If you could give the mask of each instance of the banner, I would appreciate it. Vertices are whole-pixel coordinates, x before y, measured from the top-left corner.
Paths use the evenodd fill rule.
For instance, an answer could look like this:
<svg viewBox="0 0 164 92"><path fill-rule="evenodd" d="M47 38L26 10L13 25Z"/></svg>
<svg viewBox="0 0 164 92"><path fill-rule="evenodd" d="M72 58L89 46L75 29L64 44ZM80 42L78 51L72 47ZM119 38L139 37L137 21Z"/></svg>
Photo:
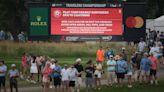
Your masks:
<svg viewBox="0 0 164 92"><path fill-rule="evenodd" d="M122 8L51 8L51 35L121 35L123 34L122 29Z"/></svg>
<svg viewBox="0 0 164 92"><path fill-rule="evenodd" d="M48 14L49 8L47 7L32 7L30 8L29 9L29 22L30 20L29 25L30 27L29 36L48 36L49 34L49 22L48 24L49 18Z"/></svg>
<svg viewBox="0 0 164 92"><path fill-rule="evenodd" d="M124 10L124 40L127 41L138 41L136 42L140 41L140 38L145 38L146 32L145 22L146 14L146 7L145 3L125 3L124 8L123 12Z"/></svg>

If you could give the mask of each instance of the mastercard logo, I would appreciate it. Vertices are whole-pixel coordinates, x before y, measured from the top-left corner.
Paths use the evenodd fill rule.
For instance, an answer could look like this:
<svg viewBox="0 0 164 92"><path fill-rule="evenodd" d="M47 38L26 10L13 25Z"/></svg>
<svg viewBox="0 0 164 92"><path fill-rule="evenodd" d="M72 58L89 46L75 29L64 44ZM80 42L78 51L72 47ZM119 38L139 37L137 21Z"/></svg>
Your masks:
<svg viewBox="0 0 164 92"><path fill-rule="evenodd" d="M128 17L126 20L126 26L129 28L139 28L143 27L144 23L144 21L142 17L136 16L137 17L130 16L132 17Z"/></svg>

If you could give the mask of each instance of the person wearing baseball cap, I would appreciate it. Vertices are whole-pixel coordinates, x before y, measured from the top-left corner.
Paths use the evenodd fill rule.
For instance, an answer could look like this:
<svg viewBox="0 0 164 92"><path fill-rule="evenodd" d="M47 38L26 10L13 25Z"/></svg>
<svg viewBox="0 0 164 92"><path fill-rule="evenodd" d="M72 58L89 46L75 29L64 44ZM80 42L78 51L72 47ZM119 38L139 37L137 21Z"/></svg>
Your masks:
<svg viewBox="0 0 164 92"><path fill-rule="evenodd" d="M108 75L107 73L108 79L108 83L111 87L113 85L116 75L115 76L115 71L116 61L114 60L114 56L112 55L110 55L110 58L107 62L107 71Z"/></svg>
<svg viewBox="0 0 164 92"><path fill-rule="evenodd" d="M77 92L81 91L80 90L80 88L82 84L82 74L83 70L84 70L82 65L81 62L82 61L81 58L78 58L77 57L76 62L74 66L77 70L79 74L78 73L77 86L78 87Z"/></svg>
<svg viewBox="0 0 164 92"><path fill-rule="evenodd" d="M17 68L16 70L16 64L11 64L11 69L9 71L10 85L10 91L13 92L13 86L15 88L16 92L18 92L17 78L19 77L19 72Z"/></svg>

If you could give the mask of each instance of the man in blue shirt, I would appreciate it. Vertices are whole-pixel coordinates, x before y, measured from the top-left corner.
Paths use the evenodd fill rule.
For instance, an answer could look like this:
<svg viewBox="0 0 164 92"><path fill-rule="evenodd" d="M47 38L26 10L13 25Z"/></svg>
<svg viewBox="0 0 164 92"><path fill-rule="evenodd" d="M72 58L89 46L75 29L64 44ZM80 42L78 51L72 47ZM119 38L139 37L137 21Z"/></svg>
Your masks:
<svg viewBox="0 0 164 92"><path fill-rule="evenodd" d="M114 57L114 52L108 45L106 52L105 51L105 56L107 60L110 59L110 55L113 55Z"/></svg>
<svg viewBox="0 0 164 92"><path fill-rule="evenodd" d="M53 72L54 84L56 91L57 92L61 91L60 90L61 82L61 66L59 65L57 60L55 60L55 66L53 70Z"/></svg>
<svg viewBox="0 0 164 92"><path fill-rule="evenodd" d="M5 82L5 78L7 69L7 67L8 66L4 65L4 61L2 60L0 60L0 92L1 92L1 85L3 89L4 87L4 92L6 92Z"/></svg>
<svg viewBox="0 0 164 92"><path fill-rule="evenodd" d="M118 54L119 59L118 57L118 60L116 64L116 68L114 69L116 69L116 73L117 77L118 85L122 86L122 82L124 78L127 71L127 66L128 68L127 63L124 59L123 61L123 57L120 57Z"/></svg>
<svg viewBox="0 0 164 92"><path fill-rule="evenodd" d="M141 83L145 81L145 77L146 78L146 82L150 81L149 80L149 74L150 70L151 62L148 58L148 53L144 53L144 57L142 59L140 63L140 67L141 73L142 78Z"/></svg>

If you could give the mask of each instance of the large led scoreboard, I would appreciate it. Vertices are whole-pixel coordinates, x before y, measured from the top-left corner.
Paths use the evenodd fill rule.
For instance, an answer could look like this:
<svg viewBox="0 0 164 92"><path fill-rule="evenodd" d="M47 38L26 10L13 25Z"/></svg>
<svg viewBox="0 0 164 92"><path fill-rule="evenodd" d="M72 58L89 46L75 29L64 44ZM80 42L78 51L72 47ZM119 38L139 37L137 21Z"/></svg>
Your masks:
<svg viewBox="0 0 164 92"><path fill-rule="evenodd" d="M61 41L81 41L100 40L109 41L113 40L117 40L122 41L122 40L129 41L137 41L140 37L144 38L145 34L145 18L144 3L136 4L125 4L119 3L97 4L67 4L69 3L63 4L58 4L48 3L44 4L36 3L34 4L29 4L29 39L34 40L40 40L51 39ZM133 31L129 34L128 35L128 31ZM142 6L141 9L139 9L139 6ZM133 12L131 13L128 12Z"/></svg>

